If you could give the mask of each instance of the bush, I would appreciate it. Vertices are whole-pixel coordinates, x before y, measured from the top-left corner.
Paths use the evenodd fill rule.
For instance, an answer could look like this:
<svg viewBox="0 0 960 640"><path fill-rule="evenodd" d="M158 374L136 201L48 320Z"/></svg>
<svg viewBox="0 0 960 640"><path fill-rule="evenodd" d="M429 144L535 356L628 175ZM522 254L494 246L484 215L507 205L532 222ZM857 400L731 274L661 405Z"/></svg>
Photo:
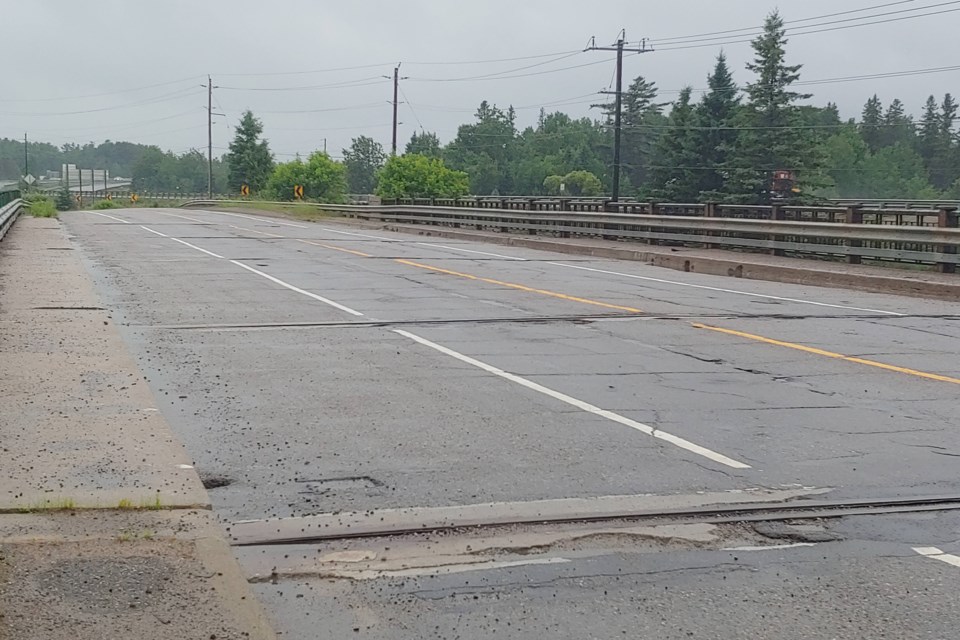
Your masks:
<svg viewBox="0 0 960 640"><path fill-rule="evenodd" d="M111 200L105 200L101 200L95 203L91 208L95 210L117 209L121 208L120 205Z"/></svg>
<svg viewBox="0 0 960 640"><path fill-rule="evenodd" d="M299 159L278 165L269 178L263 195L282 201L294 201L294 185L303 185L305 199L328 203L337 203L342 202L347 189L345 165L334 161L324 152L314 152L305 163Z"/></svg>
<svg viewBox="0 0 960 640"><path fill-rule="evenodd" d="M35 217L42 217L47 218L56 216L58 212L56 207L52 199L45 197L41 197L32 196L24 199L27 203L27 208L30 214Z"/></svg>
<svg viewBox="0 0 960 640"><path fill-rule="evenodd" d="M412 154L391 157L380 172L377 194L385 198L455 198L465 195L469 190L469 179L466 173L447 168L441 159Z"/></svg>

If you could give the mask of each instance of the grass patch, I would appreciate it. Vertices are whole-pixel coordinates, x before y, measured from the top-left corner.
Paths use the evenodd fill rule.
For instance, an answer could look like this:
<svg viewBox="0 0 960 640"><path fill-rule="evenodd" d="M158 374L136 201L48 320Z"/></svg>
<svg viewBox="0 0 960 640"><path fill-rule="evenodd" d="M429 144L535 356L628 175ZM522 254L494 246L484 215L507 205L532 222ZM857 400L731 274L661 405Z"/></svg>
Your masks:
<svg viewBox="0 0 960 640"><path fill-rule="evenodd" d="M122 542L131 542L141 540L152 541L156 536L156 532L149 530L144 530L139 532L126 530L117 535L117 541Z"/></svg>
<svg viewBox="0 0 960 640"><path fill-rule="evenodd" d="M32 196L26 200L28 213L35 217L46 218L57 217L58 211L53 200L49 198L41 196Z"/></svg>
<svg viewBox="0 0 960 640"><path fill-rule="evenodd" d="M97 202L90 209L97 210L102 210L117 209L122 207L112 200L108 200L104 199Z"/></svg>
<svg viewBox="0 0 960 640"><path fill-rule="evenodd" d="M118 509L123 510L132 510L134 507L133 502L130 500L125 498L118 501Z"/></svg>
<svg viewBox="0 0 960 640"><path fill-rule="evenodd" d="M159 493L154 496L153 500L145 500L141 502L141 508L147 510L161 510L165 507L163 507Z"/></svg>
<svg viewBox="0 0 960 640"><path fill-rule="evenodd" d="M77 508L75 500L71 498L60 498L55 500L47 500L39 501L28 506L21 507L17 510L21 513L30 513L47 512L75 510Z"/></svg>

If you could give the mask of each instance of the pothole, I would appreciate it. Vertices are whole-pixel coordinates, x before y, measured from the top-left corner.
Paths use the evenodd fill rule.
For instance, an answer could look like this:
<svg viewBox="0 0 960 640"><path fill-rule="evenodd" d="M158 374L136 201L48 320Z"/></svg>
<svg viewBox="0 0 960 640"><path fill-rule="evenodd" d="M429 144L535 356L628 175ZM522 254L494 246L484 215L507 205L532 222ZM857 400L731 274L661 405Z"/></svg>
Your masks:
<svg viewBox="0 0 960 640"><path fill-rule="evenodd" d="M233 480L225 476L212 474L200 473L200 479L205 489L210 490L225 487L233 484Z"/></svg>

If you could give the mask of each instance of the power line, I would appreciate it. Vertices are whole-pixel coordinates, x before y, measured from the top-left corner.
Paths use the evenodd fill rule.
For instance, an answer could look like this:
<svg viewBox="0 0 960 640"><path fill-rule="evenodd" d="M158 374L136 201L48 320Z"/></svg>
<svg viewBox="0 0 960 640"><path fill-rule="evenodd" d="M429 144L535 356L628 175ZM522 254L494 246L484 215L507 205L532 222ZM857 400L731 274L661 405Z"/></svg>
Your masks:
<svg viewBox="0 0 960 640"><path fill-rule="evenodd" d="M739 37L743 36L742 32L755 32L763 29L762 25L711 32L666 38L651 38L649 42L657 44L673 44L685 41L703 41L698 39L705 38L711 36L740 33ZM784 25L788 25L857 13L861 13L899 5L912 3L917 0L901 0L899 1L852 10L826 14L804 18L784 21ZM915 9L905 10L903 11L914 11L924 9L920 7ZM854 19L866 19L871 16L862 16Z"/></svg>
<svg viewBox="0 0 960 640"><path fill-rule="evenodd" d="M411 81L430 82L449 82L498 80L533 77L534 76L547 75L564 71L592 66L600 64L609 63L613 59L606 59L604 60L594 61L581 64L529 73L491 77L473 77L451 78L423 78L411 77ZM502 73L510 73L510 71L505 71Z"/></svg>
<svg viewBox="0 0 960 640"><path fill-rule="evenodd" d="M24 103L57 101L58 102L116 95L126 93L131 93L148 89L188 82L193 82L202 78L202 76L192 76L183 79L141 86L132 88L94 94L89 94L77 96L34 98L8 98L0 99L0 102Z"/></svg>
<svg viewBox="0 0 960 640"><path fill-rule="evenodd" d="M382 76L371 76L354 80L322 85L312 85L285 87L245 87L225 86L219 87L224 90L239 91L301 91L316 90L338 88L348 88L368 86L376 84L382 84Z"/></svg>
<svg viewBox="0 0 960 640"><path fill-rule="evenodd" d="M956 9L948 9L939 11L887 19L864 23L804 31L792 31L788 32L789 37L815 34L875 25L895 22L899 22L911 19L956 12L960 11L960 7ZM753 38L733 40L723 42L702 44L695 44L680 46L657 47L658 52L683 50L753 42Z"/></svg>
<svg viewBox="0 0 960 640"><path fill-rule="evenodd" d="M155 96L151 98L121 105L82 110L59 112L0 112L0 115L46 117L54 116L75 115L111 111L153 104L195 96L199 93L194 86L159 96Z"/></svg>

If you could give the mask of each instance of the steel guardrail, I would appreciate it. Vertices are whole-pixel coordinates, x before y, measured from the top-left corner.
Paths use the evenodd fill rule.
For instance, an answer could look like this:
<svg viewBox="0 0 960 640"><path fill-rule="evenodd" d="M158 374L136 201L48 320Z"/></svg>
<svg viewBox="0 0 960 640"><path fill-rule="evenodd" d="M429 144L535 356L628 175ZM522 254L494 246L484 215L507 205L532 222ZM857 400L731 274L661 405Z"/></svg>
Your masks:
<svg viewBox="0 0 960 640"><path fill-rule="evenodd" d="M7 232L13 225L23 206L23 201L18 198L0 208L0 241L2 241Z"/></svg>
<svg viewBox="0 0 960 640"><path fill-rule="evenodd" d="M566 238L575 236L638 241L656 244L705 247L808 257L842 258L853 264L868 260L935 265L940 272L954 273L960 261L960 231L955 210L923 211L923 215L935 217L938 226L863 223L864 219L880 211L856 207L850 222L838 222L739 217L710 217L578 211L539 211L441 206L314 204L318 209L362 219L384 222L447 226L497 232L553 235ZM181 206L252 205L250 201L199 200ZM689 205L659 205L662 211ZM764 206L745 209L765 212ZM298 203L271 203L293 205Z"/></svg>

